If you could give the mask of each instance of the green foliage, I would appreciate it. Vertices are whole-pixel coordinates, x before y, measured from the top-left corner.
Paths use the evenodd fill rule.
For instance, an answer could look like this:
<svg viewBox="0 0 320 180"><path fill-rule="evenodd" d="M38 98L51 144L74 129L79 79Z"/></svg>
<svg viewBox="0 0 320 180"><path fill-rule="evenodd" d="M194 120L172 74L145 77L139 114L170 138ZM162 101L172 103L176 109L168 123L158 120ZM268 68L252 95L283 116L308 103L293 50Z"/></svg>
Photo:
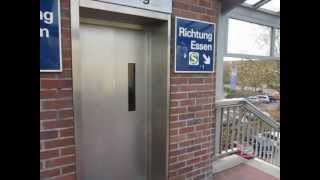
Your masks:
<svg viewBox="0 0 320 180"><path fill-rule="evenodd" d="M224 84L230 84L231 72L231 63L225 63L224 66L224 71L223 78Z"/></svg>
<svg viewBox="0 0 320 180"><path fill-rule="evenodd" d="M232 89L228 87L224 87L224 91L226 98L232 98L233 97L235 92L232 90L230 90Z"/></svg>
<svg viewBox="0 0 320 180"><path fill-rule="evenodd" d="M263 85L272 86L277 86L277 84L280 84L279 79L279 72L277 64L271 61L267 61L247 60L243 60L245 61L241 61L237 62L238 74L238 83L244 90L244 87L253 87L254 93L255 91L256 93L259 88L263 88Z"/></svg>

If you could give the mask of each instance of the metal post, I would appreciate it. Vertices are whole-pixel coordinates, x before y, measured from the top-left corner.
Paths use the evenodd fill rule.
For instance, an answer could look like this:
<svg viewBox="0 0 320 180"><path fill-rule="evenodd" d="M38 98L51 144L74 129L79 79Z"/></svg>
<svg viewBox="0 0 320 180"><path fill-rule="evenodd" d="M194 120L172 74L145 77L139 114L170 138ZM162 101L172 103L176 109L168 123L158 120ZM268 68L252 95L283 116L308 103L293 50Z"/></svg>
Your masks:
<svg viewBox="0 0 320 180"><path fill-rule="evenodd" d="M223 115L222 112L223 114L223 108L219 107L217 107L216 116L216 120L215 137L215 143L214 141L215 147L215 156L218 156L220 152L220 142L221 132L220 134L221 130L221 127Z"/></svg>

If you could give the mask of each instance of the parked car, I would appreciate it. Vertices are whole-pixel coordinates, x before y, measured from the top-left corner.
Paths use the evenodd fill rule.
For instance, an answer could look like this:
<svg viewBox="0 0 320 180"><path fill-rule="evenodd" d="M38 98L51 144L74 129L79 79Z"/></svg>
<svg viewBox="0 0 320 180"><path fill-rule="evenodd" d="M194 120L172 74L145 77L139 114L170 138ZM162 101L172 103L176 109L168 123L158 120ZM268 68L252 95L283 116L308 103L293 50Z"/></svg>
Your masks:
<svg viewBox="0 0 320 180"><path fill-rule="evenodd" d="M280 93L278 92L274 92L273 94L272 92L272 97L277 100L280 100Z"/></svg>
<svg viewBox="0 0 320 180"><path fill-rule="evenodd" d="M259 99L255 96L251 96L247 98L250 102L255 103L259 102Z"/></svg>
<svg viewBox="0 0 320 180"><path fill-rule="evenodd" d="M270 103L270 99L269 96L265 95L258 95L256 96L258 100L259 101L265 103Z"/></svg>
<svg viewBox="0 0 320 180"><path fill-rule="evenodd" d="M276 102L277 100L274 96L270 96L269 94L268 98L269 97L270 102Z"/></svg>

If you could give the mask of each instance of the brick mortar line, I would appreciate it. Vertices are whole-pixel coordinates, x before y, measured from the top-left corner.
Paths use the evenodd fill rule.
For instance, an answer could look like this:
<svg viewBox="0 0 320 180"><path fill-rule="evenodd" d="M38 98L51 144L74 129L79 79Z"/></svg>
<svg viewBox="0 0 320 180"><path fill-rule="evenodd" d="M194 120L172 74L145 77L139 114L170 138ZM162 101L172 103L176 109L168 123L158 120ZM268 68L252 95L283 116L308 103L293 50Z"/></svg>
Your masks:
<svg viewBox="0 0 320 180"><path fill-rule="evenodd" d="M50 108L40 109L43 110L49 110L54 109L60 111L69 110L73 110L73 104L71 107L65 108Z"/></svg>
<svg viewBox="0 0 320 180"><path fill-rule="evenodd" d="M51 119L46 119L39 121L42 123L52 122L57 121L63 121L72 120L75 118L73 117L66 117L68 118L63 118L59 119L61 118Z"/></svg>
<svg viewBox="0 0 320 180"><path fill-rule="evenodd" d="M199 143L197 144L193 144L179 148L171 150L168 152L173 152L177 151L186 150L189 148L196 146L201 146L201 148L198 150L190 152L183 153L183 154L194 153L206 150L208 150L211 148L209 147L202 148L202 144L203 145L206 143ZM178 156L180 155L176 155L174 156Z"/></svg>
<svg viewBox="0 0 320 180"><path fill-rule="evenodd" d="M56 140L51 139L49 140L42 140L40 141L44 143L47 142L55 141L59 140L72 139L74 138L64 137L62 138L60 138Z"/></svg>
<svg viewBox="0 0 320 180"><path fill-rule="evenodd" d="M45 119L39 121L42 123L44 123L56 121L61 121L74 120L74 117L68 117L66 118L61 118L49 119Z"/></svg>
<svg viewBox="0 0 320 180"><path fill-rule="evenodd" d="M59 135L57 138L53 138L45 140L39 140L42 142L46 143L47 142L60 140L67 139L75 139L75 136L73 135L69 136L63 136L59 137Z"/></svg>
<svg viewBox="0 0 320 180"><path fill-rule="evenodd" d="M51 102L57 100L67 100L71 99L72 101L73 98L71 94L71 96L67 95L69 96L61 97L54 97L44 98L40 99L40 101L45 102Z"/></svg>
<svg viewBox="0 0 320 180"><path fill-rule="evenodd" d="M40 132L54 131L58 131L66 129L73 127L75 127L73 124L72 125L64 127L58 128L47 128L41 127ZM68 121L66 120L60 120L63 121ZM42 126L44 125L42 124L41 124ZM59 119L58 121L60 121Z"/></svg>
<svg viewBox="0 0 320 180"><path fill-rule="evenodd" d="M66 145L68 146L58 147L48 149L44 149L40 150L40 152L47 151L56 150L60 150L69 148L74 147L74 148L77 146L73 145Z"/></svg>
<svg viewBox="0 0 320 180"><path fill-rule="evenodd" d="M207 90L180 90L180 89L176 91L170 91L170 94L177 94L182 93L180 94L185 93L191 93L189 92L194 93L200 92L198 93L205 92L211 92L214 88ZM182 87L179 85L175 86L172 87ZM205 85L208 86L210 85ZM191 84L190 86L192 86Z"/></svg>
<svg viewBox="0 0 320 180"><path fill-rule="evenodd" d="M196 144L185 146L179 149L180 148L175 149L172 151L171 152L177 151L185 149L187 149L194 146L201 145L201 146L200 150L192 152L190 152L196 154L194 153L206 150L207 150L211 149L209 147L203 148L202 145L206 144L204 143L199 143L201 144Z"/></svg>
<svg viewBox="0 0 320 180"><path fill-rule="evenodd" d="M59 171L59 175L51 177L44 179L45 180L54 180L56 178L60 178L61 177L70 175L75 174L76 176L75 172L71 172L66 174L61 174Z"/></svg>
<svg viewBox="0 0 320 180"><path fill-rule="evenodd" d="M49 171L57 169L61 169L65 167L71 166L72 165L76 165L76 163L69 163L71 164L66 164L58 166L50 167L52 168L47 168L40 170L40 174L41 173L45 171Z"/></svg>
<svg viewBox="0 0 320 180"><path fill-rule="evenodd" d="M57 128L53 128L45 129L41 129L40 132L56 131L58 131L58 132L62 130L71 129L69 128L74 128L74 126L67 126L69 127Z"/></svg>
<svg viewBox="0 0 320 180"><path fill-rule="evenodd" d="M57 77L40 77L40 80L72 80L72 77L61 77L55 76ZM51 88L41 88L40 86L40 90L44 90L59 89L67 89L67 88L57 88L59 87ZM68 90L69 89L71 88L68 88Z"/></svg>
<svg viewBox="0 0 320 180"><path fill-rule="evenodd" d="M61 130L74 129L73 127L63 127L65 128L55 129L46 129L39 131L42 132L51 132L52 131L61 132Z"/></svg>
<svg viewBox="0 0 320 180"><path fill-rule="evenodd" d="M67 97L69 96L65 97L57 98L48 98L40 99L40 102L51 102L65 100L73 100L73 97L71 96Z"/></svg>
<svg viewBox="0 0 320 180"><path fill-rule="evenodd" d="M196 104L196 103L192 105L180 105L168 108L171 110L174 109L185 108L183 107L189 108L187 107L201 106L210 105L214 105L214 103L200 104ZM178 102L178 104L182 103L180 102L182 101L175 101L173 102ZM193 99L189 99L187 100L191 100ZM195 112L197 112L196 110Z"/></svg>

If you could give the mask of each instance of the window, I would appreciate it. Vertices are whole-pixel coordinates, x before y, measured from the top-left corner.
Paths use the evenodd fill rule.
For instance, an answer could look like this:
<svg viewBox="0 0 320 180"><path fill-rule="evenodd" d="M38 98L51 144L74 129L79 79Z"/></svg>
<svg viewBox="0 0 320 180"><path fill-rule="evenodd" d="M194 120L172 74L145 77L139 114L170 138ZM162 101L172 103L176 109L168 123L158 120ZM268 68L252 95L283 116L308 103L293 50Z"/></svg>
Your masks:
<svg viewBox="0 0 320 180"><path fill-rule="evenodd" d="M245 0L241 7L237 7L233 10L223 16L220 41L221 55L218 60L223 60L223 71L222 78L218 84L218 88L222 93L218 92L219 97L227 99L232 98L245 98L252 103L264 113L269 116L274 120L280 123L280 28L279 24L280 10L279 0Z"/></svg>
<svg viewBox="0 0 320 180"><path fill-rule="evenodd" d="M228 36L228 41L227 52L234 54L243 54L261 56L270 56L271 36L271 27L256 24L234 19L229 19Z"/></svg>
<svg viewBox="0 0 320 180"><path fill-rule="evenodd" d="M280 12L280 0L272 0L268 2L260 7L259 9L262 9L275 12Z"/></svg>
<svg viewBox="0 0 320 180"><path fill-rule="evenodd" d="M280 57L280 29L275 29L275 32L274 37L275 35L274 42L274 47L273 45L274 51L274 56L279 57Z"/></svg>
<svg viewBox="0 0 320 180"><path fill-rule="evenodd" d="M261 0L247 0L243 3L245 4L252 5L254 5L260 1Z"/></svg>
<svg viewBox="0 0 320 180"><path fill-rule="evenodd" d="M223 60L226 61L238 61L243 60L241 58L229 57L224 57Z"/></svg>

